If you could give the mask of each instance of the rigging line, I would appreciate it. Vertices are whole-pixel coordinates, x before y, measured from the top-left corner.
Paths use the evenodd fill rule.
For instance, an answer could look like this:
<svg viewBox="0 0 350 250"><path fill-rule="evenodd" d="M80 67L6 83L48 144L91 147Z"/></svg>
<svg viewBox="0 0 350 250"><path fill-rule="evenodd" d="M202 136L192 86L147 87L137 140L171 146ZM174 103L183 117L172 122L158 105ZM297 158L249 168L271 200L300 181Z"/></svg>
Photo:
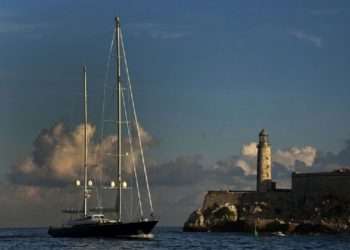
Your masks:
<svg viewBox="0 0 350 250"><path fill-rule="evenodd" d="M149 202L151 215L154 213L149 184L148 179L147 172L144 155L141 138L140 133L140 129L138 119L136 112L134 99L133 96L133 92L131 86L131 82L128 68L127 59L126 57L124 45L122 32L120 32L121 38L121 45L123 54L124 64L126 72L127 80L128 83L131 100L132 105L133 113L135 120L136 127L137 129L138 139L140 150L142 163L145 177L146 187L148 195Z"/></svg>
<svg viewBox="0 0 350 250"><path fill-rule="evenodd" d="M129 139L129 144L131 153L131 157L133 166L134 174L136 185L139 207L140 211L139 210L141 218L143 219L143 211L141 198L139 186L138 177L136 168L136 164L134 156L134 152L132 138L131 132L130 128L129 123L127 123L127 131ZM128 117L126 107L124 92L122 92L122 97L125 119L128 121Z"/></svg>
<svg viewBox="0 0 350 250"><path fill-rule="evenodd" d="M87 189L88 175L88 169L87 165L88 157L88 143L87 126L88 120L87 116L88 112L87 101L87 77L86 66L83 66L83 76L84 96L84 145L84 216L86 217L88 214L88 199L89 193Z"/></svg>
<svg viewBox="0 0 350 250"><path fill-rule="evenodd" d="M121 127L122 114L121 85L121 64L120 41L120 24L119 17L115 17L116 39L115 37L116 45L116 60L117 58L116 67L116 100L117 126L118 142L116 146L117 154L117 159L118 181L119 188L118 193L118 211L119 215L118 216L118 221L120 222L122 218L122 189L121 191L122 185L122 170L121 172L122 164L122 157L121 159L122 151L122 125Z"/></svg>
<svg viewBox="0 0 350 250"><path fill-rule="evenodd" d="M107 58L105 75L104 79L103 88L103 96L102 105L101 124L100 135L101 151L101 155L104 150L103 145L104 128L105 112L106 92L106 91L108 84L107 84L110 66L111 59L114 45L115 29L113 29L113 32L111 42L109 49L109 53ZM97 197L98 207L102 207L102 199L99 194L99 192L97 192ZM102 168L99 175L99 179L100 185L102 182ZM100 157L101 162L102 161L102 157ZM101 169L102 167L102 162L101 164Z"/></svg>

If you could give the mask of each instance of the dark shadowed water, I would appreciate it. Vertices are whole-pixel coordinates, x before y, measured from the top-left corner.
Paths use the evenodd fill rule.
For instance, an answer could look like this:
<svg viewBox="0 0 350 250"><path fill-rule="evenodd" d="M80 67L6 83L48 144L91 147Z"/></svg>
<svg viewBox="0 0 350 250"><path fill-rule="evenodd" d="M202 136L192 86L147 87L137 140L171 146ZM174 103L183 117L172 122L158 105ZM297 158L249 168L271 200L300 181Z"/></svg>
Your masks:
<svg viewBox="0 0 350 250"><path fill-rule="evenodd" d="M256 237L249 234L227 233L182 233L180 228L172 228L158 227L154 232L156 237L152 240L144 241L119 240L113 239L80 239L58 238L52 238L48 236L46 229L0 229L0 249L23 249L27 250L38 249L72 249L77 250L82 249L86 250L95 249L179 249L254 249L272 249L276 250L281 249L296 249L300 250L307 249L350 249L350 235L326 236L328 235L318 236L289 236L285 237L273 236L264 236Z"/></svg>

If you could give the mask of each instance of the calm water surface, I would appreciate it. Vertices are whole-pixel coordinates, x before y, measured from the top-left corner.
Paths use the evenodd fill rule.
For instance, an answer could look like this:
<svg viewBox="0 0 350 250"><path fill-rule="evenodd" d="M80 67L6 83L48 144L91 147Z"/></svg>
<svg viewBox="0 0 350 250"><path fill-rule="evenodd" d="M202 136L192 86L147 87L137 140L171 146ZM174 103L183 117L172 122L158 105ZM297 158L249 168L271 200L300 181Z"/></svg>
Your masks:
<svg viewBox="0 0 350 250"><path fill-rule="evenodd" d="M52 238L47 235L47 229L0 229L0 249L24 249L28 250L37 249L72 249L77 250L82 249L86 250L95 249L170 249L204 249L208 250L213 249L272 249L276 250L281 249L296 249L300 250L307 249L350 249L350 235L334 236L289 236L285 237L271 236L265 236L255 237L249 234L217 233L182 233L180 228L173 228L159 227L154 231L155 237L153 240L143 241L117 240L113 239L82 239Z"/></svg>

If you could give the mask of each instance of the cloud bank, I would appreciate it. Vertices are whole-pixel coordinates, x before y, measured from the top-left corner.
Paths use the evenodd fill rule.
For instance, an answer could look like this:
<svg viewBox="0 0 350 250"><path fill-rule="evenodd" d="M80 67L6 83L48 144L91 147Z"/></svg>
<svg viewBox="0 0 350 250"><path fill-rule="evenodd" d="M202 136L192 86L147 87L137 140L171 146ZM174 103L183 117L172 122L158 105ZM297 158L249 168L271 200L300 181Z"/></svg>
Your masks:
<svg viewBox="0 0 350 250"><path fill-rule="evenodd" d="M84 128L82 124L71 130L67 129L61 121L53 125L51 128L42 130L34 141L32 151L28 157L14 165L10 168L9 178L10 182L17 184L31 186L38 186L57 187L66 186L74 182L75 179L83 177L83 156L84 150L83 146L84 134ZM108 136L98 143L92 141L96 130L94 126L88 123L87 128L88 150L88 160L89 174L91 178L99 176L106 178L109 176L115 176L116 171L115 162L115 147L117 140L116 136ZM140 151L136 144L133 147L133 155L130 150L127 157L124 158L125 174L132 174L133 164L132 158L137 165L139 159ZM153 138L141 127L140 135L143 142L146 147L153 143ZM127 140L122 147L129 149L129 143ZM135 137L132 141L136 141Z"/></svg>
<svg viewBox="0 0 350 250"><path fill-rule="evenodd" d="M49 213L42 221L58 221L57 213L68 204L75 204L80 195L76 190L67 193L67 189L71 188L75 179L82 175L83 150L82 146L83 132L83 127L80 125L73 129L66 128L63 123L56 123L51 128L42 130L34 141L31 154L26 158L11 166L7 184L2 185L2 190L12 190L11 195L7 192L2 195L0 200L8 209L12 206L26 214L35 214L44 207ZM241 151L226 158L214 161L203 155L180 155L174 159L158 163L155 159L146 158L156 213L162 218L163 224L172 225L180 225L192 210L200 206L205 192L209 190L255 190L256 184L256 158L257 154L256 141L242 145ZM329 171L350 166L350 139L339 153L323 153L310 145L298 147L294 146L288 148L272 150L272 176L279 187L289 187L292 171L307 172ZM101 173L103 177L114 175L116 171L113 158L102 154L102 150L111 154L115 151L115 145L117 138L110 136L98 143L92 139L96 130L94 126L88 124L89 154L89 164L92 175ZM154 145L154 140L151 135L142 129L141 135L146 148ZM126 159L125 163L129 170L123 174L131 176L131 161ZM7 219L9 226L20 212L16 211ZM135 159L139 158L139 152L135 151ZM56 197L66 197L64 202Z"/></svg>

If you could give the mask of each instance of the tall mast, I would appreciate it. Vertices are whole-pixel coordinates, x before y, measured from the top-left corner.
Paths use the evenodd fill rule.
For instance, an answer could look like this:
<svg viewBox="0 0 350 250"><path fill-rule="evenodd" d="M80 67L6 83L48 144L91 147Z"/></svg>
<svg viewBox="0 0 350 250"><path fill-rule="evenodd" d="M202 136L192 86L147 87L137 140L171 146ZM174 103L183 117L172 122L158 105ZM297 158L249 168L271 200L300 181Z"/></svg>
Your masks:
<svg viewBox="0 0 350 250"><path fill-rule="evenodd" d="M121 84L120 80L121 76L121 71L120 38L120 21L118 16L115 19L116 33L115 31L116 37L116 56L117 60L116 65L116 86L117 102L116 100L117 106L117 131L118 135L117 154L117 160L118 182L118 192L119 192L117 204L118 221L121 221L122 215L121 216L122 210L122 201L121 197L122 193L122 179L121 175L122 155L122 120L121 122L122 116L122 105Z"/></svg>
<svg viewBox="0 0 350 250"><path fill-rule="evenodd" d="M87 144L87 83L86 70L86 66L83 66L83 75L84 95L84 216L87 216L87 201L88 197L87 178L87 155L88 151Z"/></svg>

